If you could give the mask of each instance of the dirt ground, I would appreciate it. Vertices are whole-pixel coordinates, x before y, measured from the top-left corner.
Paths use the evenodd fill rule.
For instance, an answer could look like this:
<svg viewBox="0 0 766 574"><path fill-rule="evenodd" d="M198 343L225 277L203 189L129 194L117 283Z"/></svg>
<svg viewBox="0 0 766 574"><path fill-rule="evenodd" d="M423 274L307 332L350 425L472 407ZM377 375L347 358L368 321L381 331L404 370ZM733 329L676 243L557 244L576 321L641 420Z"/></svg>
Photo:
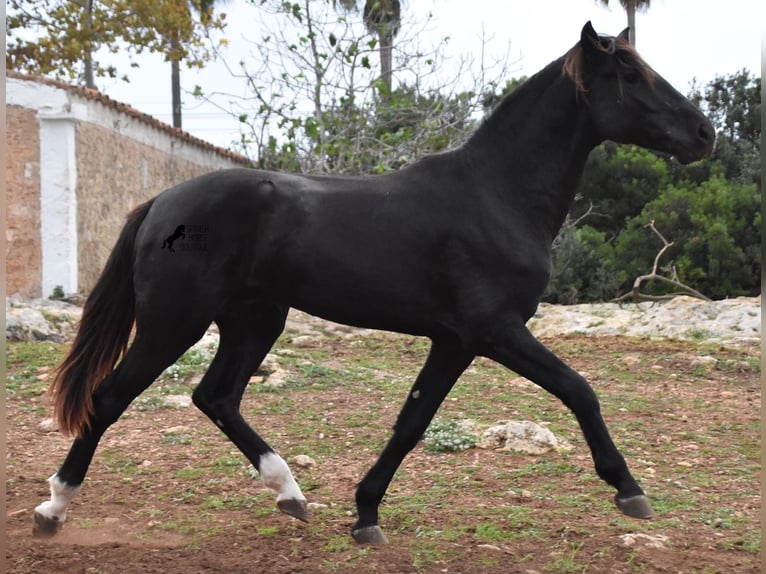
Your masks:
<svg viewBox="0 0 766 574"><path fill-rule="evenodd" d="M51 540L31 537L33 508L48 497L47 479L64 459L70 440L37 427L46 414L46 398L31 384L7 396L6 568L14 574L222 573L417 572L542 574L546 572L756 573L760 571L760 463L758 459L760 396L757 348L704 348L694 344L626 338L576 336L546 342L597 387L613 435L650 497L658 515L654 521L634 521L620 516L611 503L612 491L595 477L589 455L569 414L541 390L481 362L464 376L479 392L457 387L443 408L447 415L491 421L544 409L575 447L573 453L538 457L481 449L430 455L421 445L407 458L383 502L381 524L391 543L386 547L362 548L350 540L354 488L384 444L408 384L423 357L421 347L408 352L408 343L384 334L359 338L333 335L289 343L283 357L286 370L305 382L279 390L246 392L242 411L287 460L307 452L318 464L292 470L312 505L312 521L306 525L277 512L272 493L250 477L248 468L232 445L193 407L161 407L148 400L134 405L103 439L81 493L72 505L64 529ZM359 385L323 383L322 375L336 375L353 366L376 375ZM297 359L304 351L326 370L314 372ZM508 404L508 388L519 390L520 404ZM47 367L35 367L41 388L46 384ZM25 365L9 363L9 374L23 372ZM716 367L693 359L713 355ZM633 397L622 407L618 397Z"/></svg>

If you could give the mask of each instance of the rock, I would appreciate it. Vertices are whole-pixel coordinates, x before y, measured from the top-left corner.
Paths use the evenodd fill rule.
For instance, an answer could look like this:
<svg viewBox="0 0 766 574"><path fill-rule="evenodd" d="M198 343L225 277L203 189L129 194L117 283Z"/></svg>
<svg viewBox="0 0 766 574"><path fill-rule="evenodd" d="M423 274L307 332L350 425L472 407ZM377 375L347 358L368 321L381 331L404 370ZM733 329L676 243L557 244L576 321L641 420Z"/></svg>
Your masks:
<svg viewBox="0 0 766 574"><path fill-rule="evenodd" d="M215 354L220 340L220 336L217 331L214 324L206 332L199 341L194 344L192 348L202 351L206 351L211 353L211 356Z"/></svg>
<svg viewBox="0 0 766 574"><path fill-rule="evenodd" d="M268 374L273 373L281 369L276 355L270 353L266 355L259 368L257 372L264 374Z"/></svg>
<svg viewBox="0 0 766 574"><path fill-rule="evenodd" d="M189 408L192 404L192 400L190 396L186 395L168 395L162 397L162 401L165 406L180 408Z"/></svg>
<svg viewBox="0 0 766 574"><path fill-rule="evenodd" d="M662 549L666 548L669 537L665 535L659 534L631 533L621 534L620 536L623 546L629 547L638 546L655 549Z"/></svg>
<svg viewBox="0 0 766 574"><path fill-rule="evenodd" d="M41 299L37 299L26 301L6 298L6 340L23 341L46 340L61 342L73 334L75 325L81 316L82 312L81 308L62 301L56 301Z"/></svg>
<svg viewBox="0 0 766 574"><path fill-rule="evenodd" d="M271 373L267 376L263 383L265 386L273 388L280 388L284 387L286 383L285 374L283 371L279 371Z"/></svg>
<svg viewBox="0 0 766 574"><path fill-rule="evenodd" d="M58 338L58 334L52 330L42 313L38 310L30 308L10 308L6 305L6 339L13 341L54 340Z"/></svg>
<svg viewBox="0 0 766 574"><path fill-rule="evenodd" d="M306 455L298 455L293 457L291 462L296 466L300 468L309 468L315 466L316 464L315 460L310 457Z"/></svg>
<svg viewBox="0 0 766 574"><path fill-rule="evenodd" d="M58 426L57 421L53 418L46 418L38 424L37 428L39 432L43 433L47 433L54 432L58 431Z"/></svg>
<svg viewBox="0 0 766 574"><path fill-rule="evenodd" d="M500 547L495 545L489 544L479 544L478 543L477 548L490 550L495 551L503 551Z"/></svg>
<svg viewBox="0 0 766 574"><path fill-rule="evenodd" d="M557 438L550 430L530 421L502 421L487 429L483 434L477 446L481 448L490 448L498 450L519 452L538 455L553 451L558 452L571 450L571 446Z"/></svg>
<svg viewBox="0 0 766 574"><path fill-rule="evenodd" d="M310 335L298 335L291 338L291 343L297 347L302 348L308 348L316 346L318 343L318 338L314 336Z"/></svg>
<svg viewBox="0 0 766 574"><path fill-rule="evenodd" d="M574 333L598 336L607 335L625 335L646 337L683 339L696 341L748 343L760 341L761 331L761 297L743 297L711 302L682 296L660 303L622 304L602 303L565 306L542 303L528 325L537 337L551 337ZM81 316L82 308L62 300L6 298L6 339L17 341L42 340L65 341L73 336L76 324ZM286 333L295 347L316 347L326 337L357 337L373 332L366 329L352 328L325 321L292 309L287 320ZM213 324L195 347L214 351L219 341L217 327ZM277 349L276 354L291 356L289 350ZM264 363L264 371L278 365ZM72 302L83 301L80 297Z"/></svg>
<svg viewBox="0 0 766 574"><path fill-rule="evenodd" d="M719 360L711 356L695 356L691 361L691 367L701 367L705 369L711 370L715 368Z"/></svg>
<svg viewBox="0 0 766 574"><path fill-rule="evenodd" d="M578 333L592 335L624 335L715 342L727 341L748 343L759 339L761 333L760 314L761 297L741 297L718 301L706 301L686 296L679 296L668 301L656 303L601 303L564 306L541 303L536 314L528 323L530 330L538 337L551 337L565 334Z"/></svg>
<svg viewBox="0 0 766 574"><path fill-rule="evenodd" d="M190 433L191 431L190 427L182 425L180 426L170 427L166 429L160 430L161 434L166 435L181 434Z"/></svg>
<svg viewBox="0 0 766 574"><path fill-rule="evenodd" d="M464 419L457 421L458 426L461 431L468 434L479 436L480 434L479 426L477 422L471 419Z"/></svg>

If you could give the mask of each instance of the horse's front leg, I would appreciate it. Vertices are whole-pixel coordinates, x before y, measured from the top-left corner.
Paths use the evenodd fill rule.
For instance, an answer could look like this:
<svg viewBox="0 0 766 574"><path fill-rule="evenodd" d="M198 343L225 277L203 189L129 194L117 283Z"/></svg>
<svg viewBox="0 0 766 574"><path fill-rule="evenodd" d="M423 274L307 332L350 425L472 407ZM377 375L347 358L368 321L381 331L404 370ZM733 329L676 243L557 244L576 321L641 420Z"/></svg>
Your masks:
<svg viewBox="0 0 766 574"><path fill-rule="evenodd" d="M394 426L394 433L375 464L360 483L356 492L358 519L352 528L352 537L361 544L386 544L388 539L378 525L378 507L396 471L407 454L416 446L442 402L461 374L470 364L474 356L457 345L440 342L434 342L427 360L408 396Z"/></svg>
<svg viewBox="0 0 766 574"><path fill-rule="evenodd" d="M600 412L600 406L596 394L584 378L565 364L535 338L521 322L511 322L492 334L479 353L498 362L542 387L560 399L576 416L591 452L598 475L617 490L615 502L619 510L629 516L637 518L652 518L653 512L646 496L628 469L625 460L613 442Z"/></svg>

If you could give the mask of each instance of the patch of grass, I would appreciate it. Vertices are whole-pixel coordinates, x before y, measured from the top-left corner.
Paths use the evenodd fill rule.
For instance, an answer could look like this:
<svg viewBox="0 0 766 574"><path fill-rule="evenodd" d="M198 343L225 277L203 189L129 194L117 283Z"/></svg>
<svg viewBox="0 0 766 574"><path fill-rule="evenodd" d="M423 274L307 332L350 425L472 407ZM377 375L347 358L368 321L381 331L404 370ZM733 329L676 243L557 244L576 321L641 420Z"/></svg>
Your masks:
<svg viewBox="0 0 766 574"><path fill-rule="evenodd" d="M412 563L416 572L430 572L440 566L439 570L443 570L443 564L453 562L460 565L462 552L456 543L445 547L439 540L433 539L427 539L419 538L417 544L411 547L412 557Z"/></svg>
<svg viewBox="0 0 766 574"><path fill-rule="evenodd" d="M183 480L197 480L205 476L209 471L205 468L196 467L192 468L186 468L178 469L173 472L173 477Z"/></svg>
<svg viewBox="0 0 766 574"><path fill-rule="evenodd" d="M139 466L143 461L142 459L131 455L123 449L103 448L100 452L100 457L102 465L106 468L108 472L118 473L124 477L137 474L140 470Z"/></svg>
<svg viewBox="0 0 766 574"><path fill-rule="evenodd" d="M493 523L481 523L476 526L474 535L477 540L482 541L503 541L509 538L506 532L497 525Z"/></svg>
<svg viewBox="0 0 766 574"><path fill-rule="evenodd" d="M762 539L759 531L755 529L745 529L742 533L735 536L720 543L721 547L728 551L735 551L740 550L758 556L761 552Z"/></svg>
<svg viewBox="0 0 766 574"><path fill-rule="evenodd" d="M536 515L537 513L535 509L527 508L523 506L514 506L509 509L505 518L507 528L516 532L517 536L507 536L515 538L519 536L537 538L540 534L542 525L539 519Z"/></svg>
<svg viewBox="0 0 766 574"><path fill-rule="evenodd" d="M205 348L193 347L188 350L172 365L165 369L162 374L158 377L158 381L182 381L196 374L202 373L207 369L215 354L215 349L209 347Z"/></svg>
<svg viewBox="0 0 766 574"><path fill-rule="evenodd" d="M5 385L6 397L19 396L25 398L32 398L42 396L48 389L52 380L53 370L61 361L67 349L67 345L48 342L6 342L6 378Z"/></svg>
<svg viewBox="0 0 766 574"><path fill-rule="evenodd" d="M548 572L552 572L558 574L571 574L585 572L587 565L577 562L577 556L583 546L583 543L567 542L566 548L562 551L560 556L557 557L544 569Z"/></svg>
<svg viewBox="0 0 766 574"><path fill-rule="evenodd" d="M345 535L341 536L339 535L335 535L330 537L322 548L323 551L332 553L347 552L352 550L356 547L353 546L349 537Z"/></svg>
<svg viewBox="0 0 766 574"><path fill-rule="evenodd" d="M192 514L185 516L181 516L174 519L168 520L159 525L160 529L165 531L193 535L197 537L208 537L220 534L221 530L220 526L210 523L210 516L205 513L200 514Z"/></svg>
<svg viewBox="0 0 766 574"><path fill-rule="evenodd" d="M77 519L76 522L77 526L84 529L88 529L97 528L103 526L103 520L84 518L82 519Z"/></svg>
<svg viewBox="0 0 766 574"><path fill-rule="evenodd" d="M253 508L254 504L254 499L247 496L224 494L226 495L210 495L204 498L201 505L203 509L210 510L221 510L226 509L230 510L249 509Z"/></svg>
<svg viewBox="0 0 766 574"><path fill-rule="evenodd" d="M169 433L163 435L161 441L162 444L171 445L190 445L192 442L192 438L190 434L184 433Z"/></svg>
<svg viewBox="0 0 766 574"><path fill-rule="evenodd" d="M713 333L707 330L695 328L696 329L689 329L686 334L689 339L695 342L704 342L713 337Z"/></svg>

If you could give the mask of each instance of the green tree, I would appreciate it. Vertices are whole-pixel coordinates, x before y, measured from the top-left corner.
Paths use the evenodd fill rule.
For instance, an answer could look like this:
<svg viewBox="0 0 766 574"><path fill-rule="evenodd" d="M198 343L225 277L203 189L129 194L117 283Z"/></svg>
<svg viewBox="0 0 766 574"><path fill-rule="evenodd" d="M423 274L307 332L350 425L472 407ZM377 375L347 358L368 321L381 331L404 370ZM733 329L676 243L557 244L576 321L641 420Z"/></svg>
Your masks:
<svg viewBox="0 0 766 574"><path fill-rule="evenodd" d="M670 183L670 168L668 162L651 151L639 147L606 142L592 151L586 164L579 189L579 195L593 204L593 211L599 217L591 216L588 220L589 224L613 238L623 228L627 219L640 213L646 203L657 197L660 190ZM578 203L574 208L574 215L578 217L583 208Z"/></svg>
<svg viewBox="0 0 766 574"><path fill-rule="evenodd" d="M103 65L93 61L93 53L103 46L108 47L117 45L121 38L120 33L107 24L112 18L111 8L103 3L90 0L75 1L27 0L11 0L7 6L6 49L6 68L14 70L66 80L76 79L85 83L87 87L95 88L94 75L113 77L117 76L117 71L112 65Z"/></svg>
<svg viewBox="0 0 766 574"><path fill-rule="evenodd" d="M552 266L552 274L550 283L543 298L546 302L558 304L574 304L584 302L608 300L616 296L620 285L619 277L614 271L614 249L612 243L607 240L607 235L586 224L580 227L565 225L556 242Z"/></svg>
<svg viewBox="0 0 766 574"><path fill-rule="evenodd" d="M682 282L713 298L757 294L760 288L760 223L760 194L754 184L741 184L729 181L718 175L701 184L686 182L669 186L654 200L646 205L639 216L632 218L614 242L614 260L619 263L619 278L626 292L634 278L649 271L654 257L661 246L659 240L643 227L650 221L655 221L655 226L674 246L667 252L666 273L671 265Z"/></svg>
<svg viewBox="0 0 766 574"><path fill-rule="evenodd" d="M191 4L199 9L202 16L199 20L193 19L188 0L11 0L8 6L7 31L6 68L68 81L82 82L91 87L95 87L94 77L121 77L128 82L126 72L95 59L96 53L114 53L125 50L131 57L131 66L139 67L135 56L147 52L164 54L168 60L182 62L191 67L201 67L215 55L208 40L210 30L223 30L225 26L225 14L214 15L205 7L210 4L209 0L192 0Z"/></svg>
<svg viewBox="0 0 766 574"><path fill-rule="evenodd" d="M651 0L620 0L620 4L626 11L629 30L629 40L632 45L636 46L636 29L635 16L637 11L646 10L650 7ZM606 7L609 5L609 0L595 0Z"/></svg>
<svg viewBox="0 0 766 574"><path fill-rule="evenodd" d="M742 183L756 183L760 190L761 180L760 147L761 131L761 79L753 76L746 69L727 76L717 76L702 89L693 86L690 99L702 110L715 126L716 132L716 141L712 160L720 162L724 170L726 178Z"/></svg>

